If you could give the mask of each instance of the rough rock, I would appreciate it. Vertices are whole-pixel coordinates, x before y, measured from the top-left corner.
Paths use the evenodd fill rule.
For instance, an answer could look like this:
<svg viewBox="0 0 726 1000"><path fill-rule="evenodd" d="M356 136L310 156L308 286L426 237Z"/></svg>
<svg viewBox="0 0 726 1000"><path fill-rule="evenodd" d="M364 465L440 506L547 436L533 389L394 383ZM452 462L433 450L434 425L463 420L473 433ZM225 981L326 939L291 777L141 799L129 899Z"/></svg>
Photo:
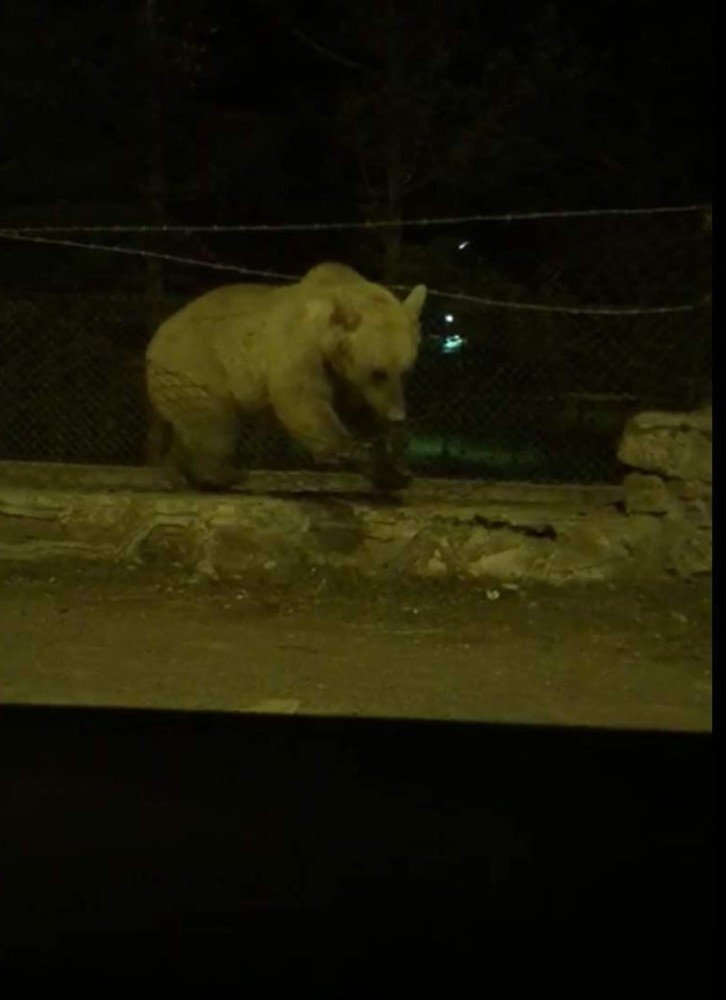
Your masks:
<svg viewBox="0 0 726 1000"><path fill-rule="evenodd" d="M634 472L625 476L623 483L625 509L628 514L664 514L672 510L677 500L662 478L656 475Z"/></svg>
<svg viewBox="0 0 726 1000"><path fill-rule="evenodd" d="M647 412L636 415L626 425L618 451L620 461L634 469L661 474L669 478L712 482L712 412L710 407L690 414L684 413Z"/></svg>
<svg viewBox="0 0 726 1000"><path fill-rule="evenodd" d="M709 527L697 527L685 520L674 520L668 535L668 550L666 560L666 570L683 579L712 572L712 533Z"/></svg>
<svg viewBox="0 0 726 1000"><path fill-rule="evenodd" d="M143 563L160 566L173 565L191 566L199 562L204 558L204 550L197 532L172 524L154 524L142 539L137 549L137 556Z"/></svg>
<svg viewBox="0 0 726 1000"><path fill-rule="evenodd" d="M463 575L476 579L489 578L507 581L519 580L526 577L535 557L534 546L531 539L528 544L523 543L497 551L483 554L473 561L462 567Z"/></svg>
<svg viewBox="0 0 726 1000"><path fill-rule="evenodd" d="M710 527L712 523L712 484L695 481L670 480L665 484L673 500L671 511L675 516L680 515L698 527Z"/></svg>

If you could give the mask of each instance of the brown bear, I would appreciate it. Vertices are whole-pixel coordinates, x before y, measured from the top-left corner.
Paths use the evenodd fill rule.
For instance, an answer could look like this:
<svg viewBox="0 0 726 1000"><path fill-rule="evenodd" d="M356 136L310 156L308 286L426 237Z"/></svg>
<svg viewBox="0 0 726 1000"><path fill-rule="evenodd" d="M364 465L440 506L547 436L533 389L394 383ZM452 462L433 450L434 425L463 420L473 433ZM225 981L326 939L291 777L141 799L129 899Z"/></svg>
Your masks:
<svg viewBox="0 0 726 1000"><path fill-rule="evenodd" d="M427 294L424 285L416 286L404 301L345 265L326 262L312 269L299 282L285 286L243 284L221 287L195 300L165 321L154 334L146 353L147 389L157 421L156 453L150 458L170 464L197 488L222 489L243 481L245 473L233 466L241 416L271 409L285 429L320 465L348 465L368 472L371 479L391 488L404 484L391 453L406 416L402 379L415 362L419 339L419 317ZM362 442L374 440L372 450Z"/></svg>

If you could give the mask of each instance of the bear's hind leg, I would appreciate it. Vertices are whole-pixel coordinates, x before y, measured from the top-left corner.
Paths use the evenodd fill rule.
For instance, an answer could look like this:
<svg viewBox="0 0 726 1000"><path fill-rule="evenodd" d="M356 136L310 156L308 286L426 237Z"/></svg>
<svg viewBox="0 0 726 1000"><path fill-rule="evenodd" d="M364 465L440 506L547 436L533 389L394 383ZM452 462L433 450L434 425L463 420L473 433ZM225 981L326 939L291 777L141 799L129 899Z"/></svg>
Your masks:
<svg viewBox="0 0 726 1000"><path fill-rule="evenodd" d="M247 477L247 470L236 468L233 464L238 428L236 414L227 412L218 414L199 416L176 423L174 440L169 456L174 466L192 485L201 490L224 490L243 483Z"/></svg>

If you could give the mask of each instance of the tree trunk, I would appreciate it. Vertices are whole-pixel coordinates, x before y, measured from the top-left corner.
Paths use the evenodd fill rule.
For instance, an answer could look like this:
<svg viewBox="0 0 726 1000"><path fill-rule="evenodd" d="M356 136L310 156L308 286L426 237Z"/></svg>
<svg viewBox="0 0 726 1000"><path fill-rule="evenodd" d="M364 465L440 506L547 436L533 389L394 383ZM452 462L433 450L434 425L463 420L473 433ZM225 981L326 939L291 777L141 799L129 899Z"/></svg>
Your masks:
<svg viewBox="0 0 726 1000"><path fill-rule="evenodd" d="M141 0L140 15L140 26L145 82L144 120L142 132L146 158L145 179L142 198L145 222L155 226L164 224L166 184L164 165L163 116L161 85L161 54L158 40L156 0ZM149 338L164 319L164 288L162 262L148 257L145 261L145 308ZM163 426L148 404L147 411L149 420L144 458L147 463L157 463Z"/></svg>
<svg viewBox="0 0 726 1000"><path fill-rule="evenodd" d="M386 185L386 220L393 222L401 219L401 141L400 130L394 128L389 137ZM384 255L384 283L394 284L397 280L399 272L402 250L402 226L392 225L381 229Z"/></svg>
<svg viewBox="0 0 726 1000"><path fill-rule="evenodd" d="M166 190L166 182L164 164L163 117L161 86L161 54L158 40L156 0L141 0L141 23L146 83L145 117L146 175L143 197L146 221L151 225L163 225L165 217L164 205ZM145 290L147 319L151 332L157 328L163 317L163 277L162 262L148 257L146 261L146 273Z"/></svg>
<svg viewBox="0 0 726 1000"><path fill-rule="evenodd" d="M402 168L401 124L400 117L402 104L400 50L398 39L399 26L397 20L396 0L388 0L386 22L386 91L388 111L388 128L386 158L385 221L394 222L401 218ZM399 273L402 249L402 229L400 225L386 227L381 230L383 246L384 282L391 284L396 283Z"/></svg>

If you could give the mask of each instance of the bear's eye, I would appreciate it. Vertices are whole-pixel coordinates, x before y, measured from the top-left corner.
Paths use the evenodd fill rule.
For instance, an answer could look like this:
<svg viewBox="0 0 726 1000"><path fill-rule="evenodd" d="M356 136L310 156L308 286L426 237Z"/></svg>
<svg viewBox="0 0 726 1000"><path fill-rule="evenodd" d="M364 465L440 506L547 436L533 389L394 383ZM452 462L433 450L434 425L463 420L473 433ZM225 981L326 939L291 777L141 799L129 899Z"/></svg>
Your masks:
<svg viewBox="0 0 726 1000"><path fill-rule="evenodd" d="M388 376L387 372L381 368L375 368L371 373L370 379L372 383L377 384L383 383L387 380Z"/></svg>

